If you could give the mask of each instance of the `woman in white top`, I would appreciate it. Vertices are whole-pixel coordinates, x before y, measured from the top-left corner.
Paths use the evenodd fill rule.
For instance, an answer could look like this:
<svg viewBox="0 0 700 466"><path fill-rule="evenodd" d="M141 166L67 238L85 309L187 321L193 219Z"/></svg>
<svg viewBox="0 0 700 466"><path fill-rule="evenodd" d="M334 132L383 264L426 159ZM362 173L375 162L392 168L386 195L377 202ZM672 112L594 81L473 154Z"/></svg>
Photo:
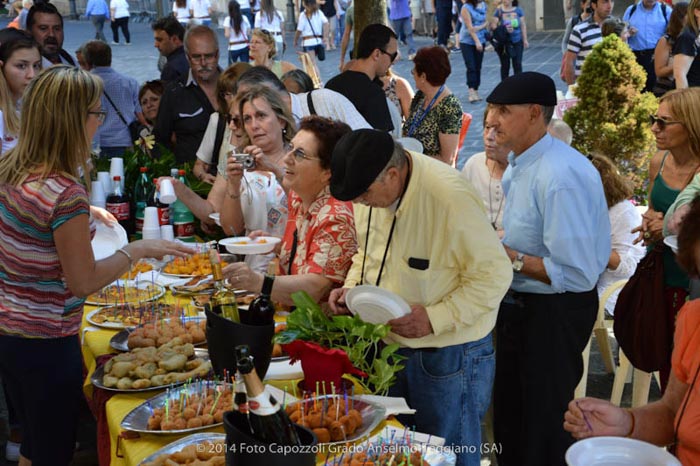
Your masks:
<svg viewBox="0 0 700 466"><path fill-rule="evenodd" d="M230 65L237 61L245 62L249 62L249 51L250 25L247 17L242 15L239 3L235 0L230 0L228 7L229 15L224 20L224 34L229 42L229 59L228 64Z"/></svg>
<svg viewBox="0 0 700 466"><path fill-rule="evenodd" d="M210 0L191 0L191 4L192 8L193 18L192 23L198 25L204 25L208 27L211 25L211 15L213 8Z"/></svg>
<svg viewBox="0 0 700 466"><path fill-rule="evenodd" d="M121 28L124 37L127 45L131 44L128 26L129 18L130 17L129 6L126 0L110 0L110 13L111 27L113 35L113 40L112 44L117 45L119 44L119 38L118 29Z"/></svg>
<svg viewBox="0 0 700 466"><path fill-rule="evenodd" d="M609 217L611 228L611 245L612 249L607 267L601 275L596 286L599 297L609 285L617 281L630 278L635 271L637 264L645 254L646 251L641 243L633 243L638 235L630 232L643 222L639 212L629 199L633 193L633 188L629 180L621 175L615 165L608 157L601 155L593 155L588 157L600 174L609 210ZM612 316L619 292L618 289L605 304L605 310Z"/></svg>
<svg viewBox="0 0 700 466"><path fill-rule="evenodd" d="M173 14L178 21L184 26L182 27L187 27L189 23L193 16L192 7L189 0L176 0L173 4Z"/></svg>
<svg viewBox="0 0 700 466"><path fill-rule="evenodd" d="M284 17L281 11L276 9L275 8L273 0L261 0L261 10L255 14L255 20L254 27L259 29L266 30L274 37L276 45L276 50L278 58L282 56L286 48L284 40Z"/></svg>
<svg viewBox="0 0 700 466"><path fill-rule="evenodd" d="M484 203L489 221L500 237L504 236L502 219L505 206L505 195L501 181L508 164L507 156L510 150L496 144L496 133L489 121L487 109L484 114L483 129L483 138L485 151L475 154L467 160L462 170L463 175L474 187Z"/></svg>
<svg viewBox="0 0 700 466"><path fill-rule="evenodd" d="M300 14L294 40L294 47L298 46L300 36L303 51L308 53L311 57L316 74L320 78L321 75L316 64L316 57L320 55L323 61L325 58L325 49L328 48L329 25L326 17L319 9L316 0L303 0L304 10L303 14Z"/></svg>

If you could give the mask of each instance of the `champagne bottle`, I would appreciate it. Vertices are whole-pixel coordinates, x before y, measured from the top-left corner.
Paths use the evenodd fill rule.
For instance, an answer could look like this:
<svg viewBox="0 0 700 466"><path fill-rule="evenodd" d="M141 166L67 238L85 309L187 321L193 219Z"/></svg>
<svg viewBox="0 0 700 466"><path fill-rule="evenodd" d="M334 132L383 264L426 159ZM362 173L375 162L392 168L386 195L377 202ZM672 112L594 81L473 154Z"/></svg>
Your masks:
<svg viewBox="0 0 700 466"><path fill-rule="evenodd" d="M256 372L250 350L247 345L236 346L237 369L242 376L246 388L248 403L250 424L256 439L266 444L291 445L301 445L300 441L294 426L285 411L275 399L265 391L264 386Z"/></svg>
<svg viewBox="0 0 700 466"><path fill-rule="evenodd" d="M274 305L271 299L271 294L275 277L274 275L265 274L261 292L250 304L245 319L241 316L241 322L250 325L269 325L274 323L274 318L275 310Z"/></svg>
<svg viewBox="0 0 700 466"><path fill-rule="evenodd" d="M245 416L247 428L246 434L253 435L253 431L250 425L249 411L246 388L242 376L237 370L234 377L234 393L232 410L239 412L241 415Z"/></svg>
<svg viewBox="0 0 700 466"><path fill-rule="evenodd" d="M221 262L216 243L213 243L209 250L209 257L212 268L212 272L216 290L212 296L211 301L212 312L232 321L236 322L240 322L235 293L230 289L225 286L223 276Z"/></svg>

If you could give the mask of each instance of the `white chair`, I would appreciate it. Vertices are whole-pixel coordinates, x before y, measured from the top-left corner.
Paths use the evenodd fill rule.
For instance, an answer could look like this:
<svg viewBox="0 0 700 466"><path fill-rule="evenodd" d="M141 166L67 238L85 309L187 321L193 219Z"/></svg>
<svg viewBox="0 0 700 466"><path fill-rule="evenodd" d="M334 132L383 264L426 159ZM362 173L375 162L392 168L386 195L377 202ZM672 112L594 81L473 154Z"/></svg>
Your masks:
<svg viewBox="0 0 700 466"><path fill-rule="evenodd" d="M642 406L648 403L650 385L652 374L635 368L634 369L629 360L620 348L619 353L620 365L615 374L610 402L618 406L620 405L625 384L629 382L630 376L633 385L632 398L632 407ZM660 386L659 371L653 373L659 386ZM630 369L634 370L630 374Z"/></svg>

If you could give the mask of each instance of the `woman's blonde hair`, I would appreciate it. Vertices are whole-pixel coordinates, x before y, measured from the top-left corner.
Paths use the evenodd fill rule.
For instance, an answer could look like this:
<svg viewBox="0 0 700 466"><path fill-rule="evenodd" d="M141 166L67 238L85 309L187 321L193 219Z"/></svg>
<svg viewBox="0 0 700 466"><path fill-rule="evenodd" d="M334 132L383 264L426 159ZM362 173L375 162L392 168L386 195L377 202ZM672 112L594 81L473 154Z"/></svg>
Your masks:
<svg viewBox="0 0 700 466"><path fill-rule="evenodd" d="M659 103L665 102L669 107L669 111L675 120L682 122L688 133L690 149L696 159L700 160L700 88L696 87L680 89L669 91L660 98ZM700 9L700 0L693 0L698 2L698 6ZM687 18L692 16L689 11Z"/></svg>
<svg viewBox="0 0 700 466"><path fill-rule="evenodd" d="M284 103L279 93L265 85L256 85L249 89L239 97L239 111L242 119L243 117L243 108L245 103L250 102L258 98L266 100L274 112L277 118L283 121L283 128L282 135L285 144L288 144L296 133L296 126L295 121L288 106Z"/></svg>
<svg viewBox="0 0 700 466"><path fill-rule="evenodd" d="M275 40L273 36L269 31L258 28L254 28L252 32L252 36L255 36L261 39L269 48L268 54L268 58L271 59L276 55L276 45Z"/></svg>
<svg viewBox="0 0 700 466"><path fill-rule="evenodd" d="M28 86L23 97L19 138L17 146L7 152L0 160L0 183L7 183L16 186L20 184L33 172L43 178L54 173L63 173L79 178L81 168L87 177L91 144L86 125L90 109L100 104L103 86L100 78L79 68L65 65L55 65L41 72Z"/></svg>
<svg viewBox="0 0 700 466"><path fill-rule="evenodd" d="M694 14L695 9L700 9L700 0L691 0L688 6L687 13L685 18L686 24L688 24L696 34L700 32L698 22Z"/></svg>

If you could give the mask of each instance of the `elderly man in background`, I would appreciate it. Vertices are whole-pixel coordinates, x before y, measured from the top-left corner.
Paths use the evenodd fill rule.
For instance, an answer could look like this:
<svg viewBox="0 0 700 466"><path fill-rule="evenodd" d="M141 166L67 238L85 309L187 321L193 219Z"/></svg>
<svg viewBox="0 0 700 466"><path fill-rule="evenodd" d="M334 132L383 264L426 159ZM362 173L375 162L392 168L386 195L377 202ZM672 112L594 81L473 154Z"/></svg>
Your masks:
<svg viewBox="0 0 700 466"><path fill-rule="evenodd" d="M345 303L346 293L356 285L376 285L397 294L410 304L411 313L387 322L391 327L389 341L401 344L399 353L407 358L389 395L404 397L416 411L415 418L402 419L417 430L446 438L446 446L458 447L457 465L479 466L481 438L480 423L489 405L494 369L494 357L491 333L496 320L498 306L512 278L511 266L495 232L484 214L483 203L470 185L457 171L443 163L418 153L408 152L388 134L379 130L361 129L344 136L335 147L331 167L331 193L338 200L353 200L359 248L343 287L333 291L328 301L334 313L348 312Z"/></svg>
<svg viewBox="0 0 700 466"><path fill-rule="evenodd" d="M546 133L556 102L555 84L550 78L537 72L525 72L502 81L487 98L490 114L496 116L489 130L495 132L497 144L510 148L509 165L503 177L506 200L503 221L504 229L503 246L512 262L514 277L509 291L501 305L496 326L497 354L494 394L494 418L496 442L500 444L499 466L535 466L564 465L564 453L574 440L563 429L561 419L583 373L582 352L590 336L597 312L598 302L596 282L607 265L611 250L608 210L599 173L581 153Z"/></svg>

